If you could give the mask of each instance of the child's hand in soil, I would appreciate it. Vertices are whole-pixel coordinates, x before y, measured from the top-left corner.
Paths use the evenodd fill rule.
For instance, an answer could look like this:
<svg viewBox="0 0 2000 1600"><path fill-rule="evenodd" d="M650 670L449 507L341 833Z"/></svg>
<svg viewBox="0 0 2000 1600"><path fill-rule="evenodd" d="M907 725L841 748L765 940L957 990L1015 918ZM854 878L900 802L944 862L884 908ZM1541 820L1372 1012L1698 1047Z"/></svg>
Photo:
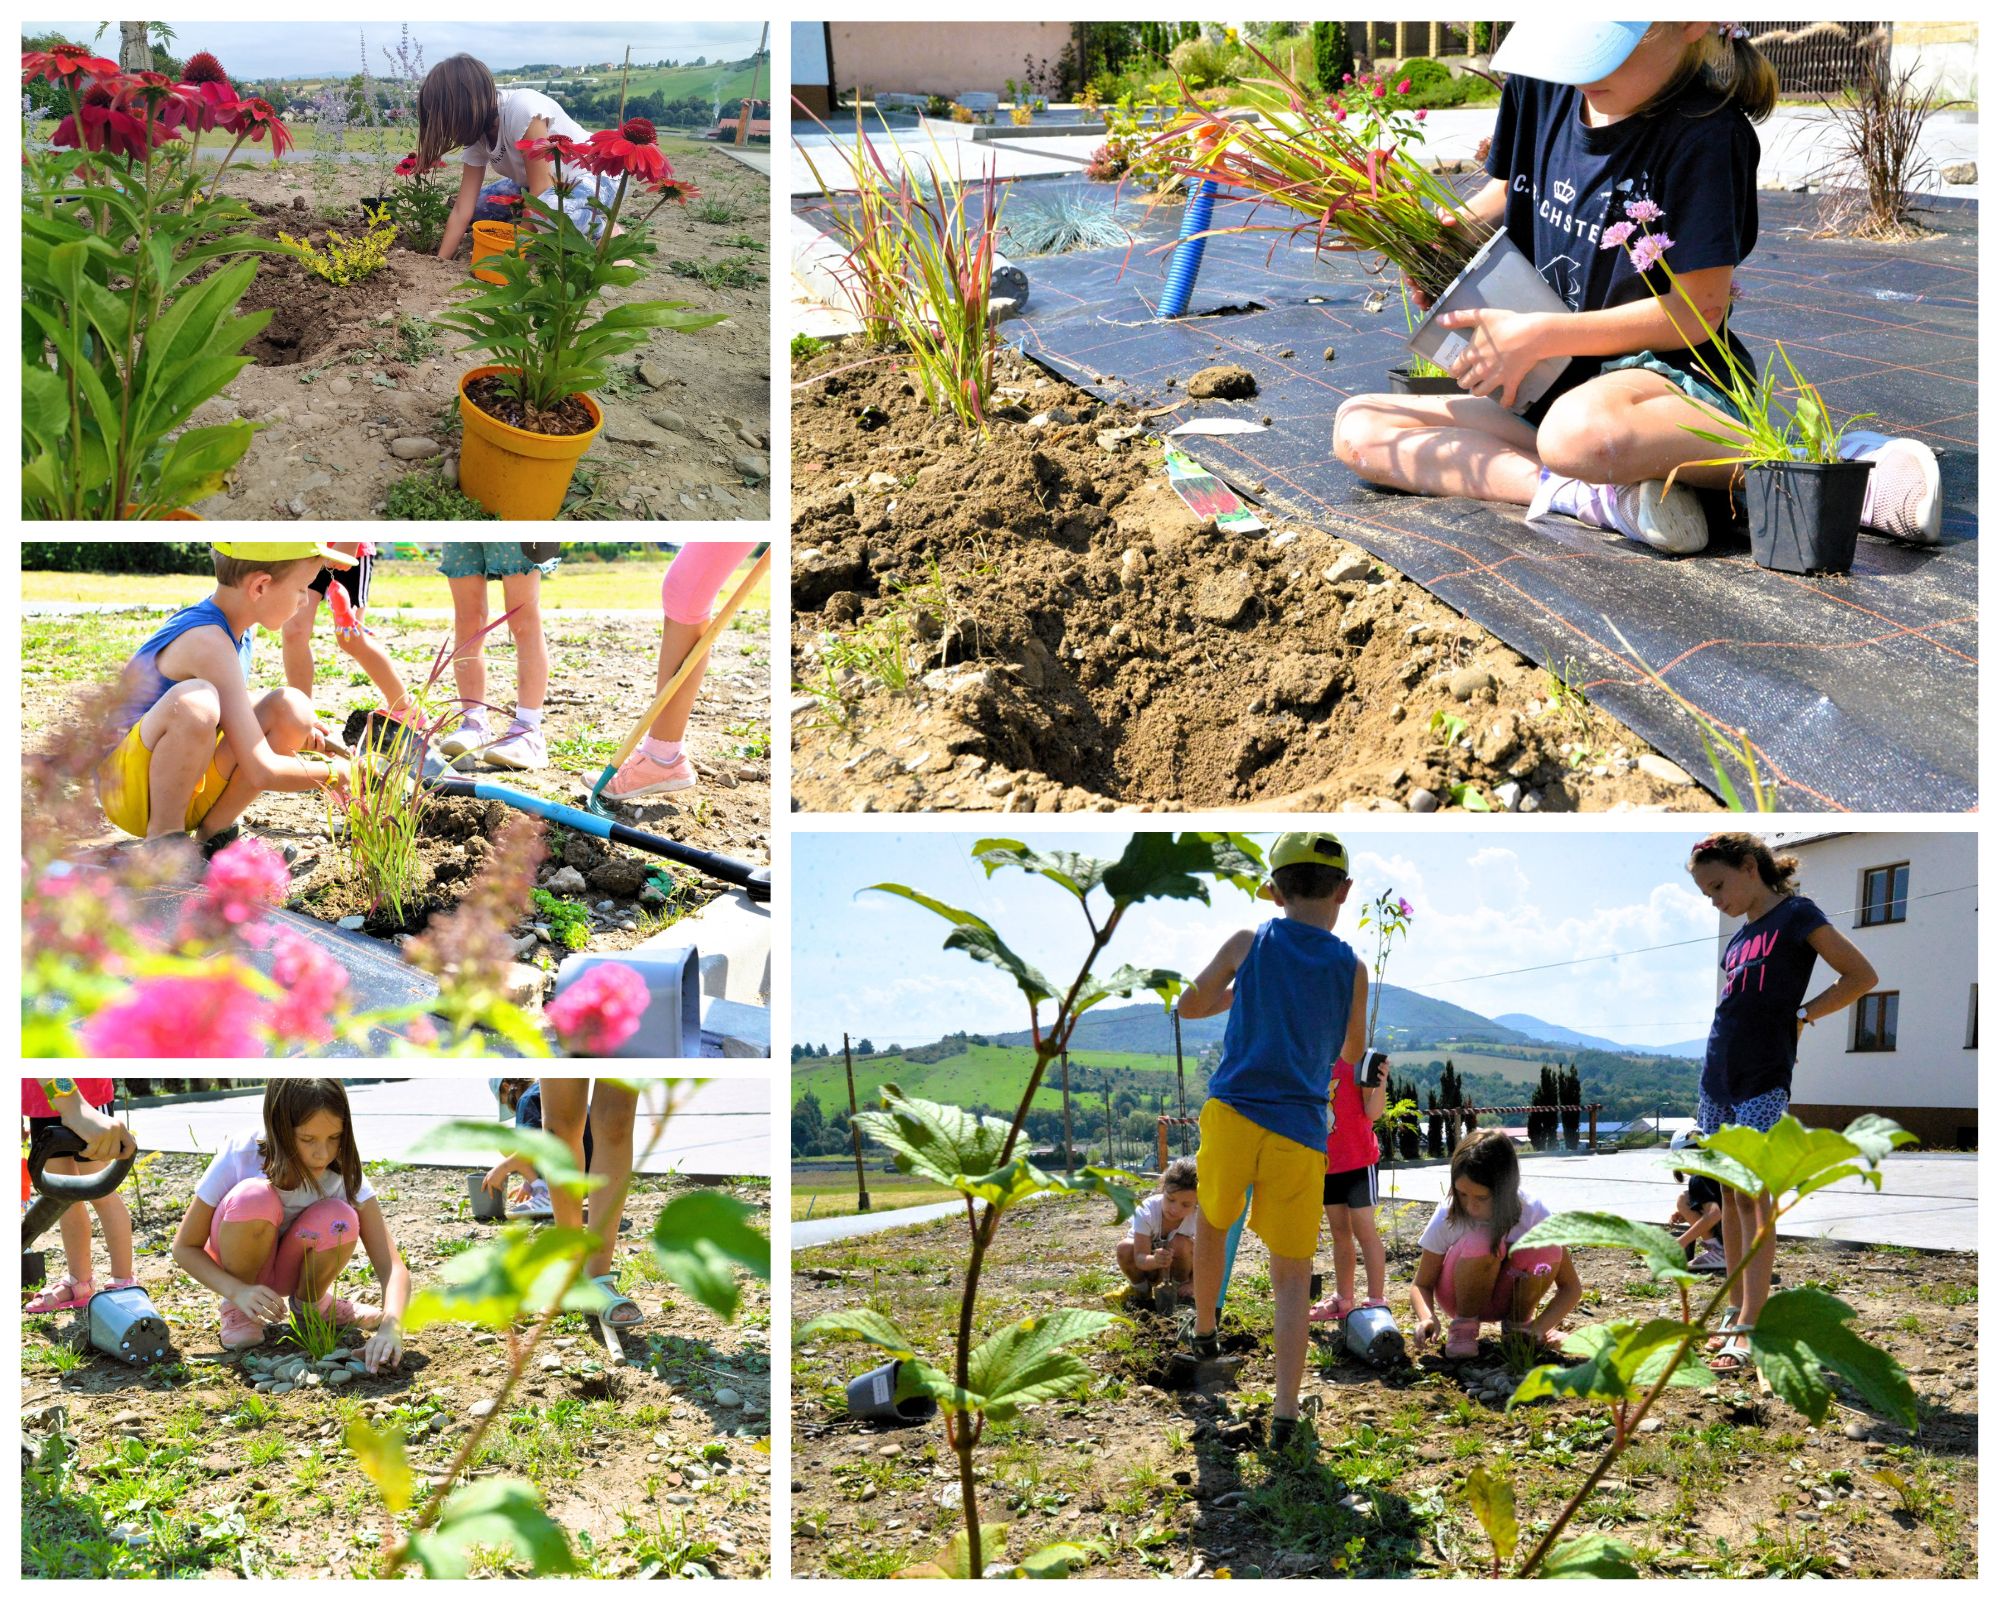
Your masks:
<svg viewBox="0 0 2000 1600"><path fill-rule="evenodd" d="M1436 1340L1440 1331L1438 1322L1432 1318L1425 1318L1418 1321L1412 1331L1411 1340L1413 1348L1421 1350Z"/></svg>
<svg viewBox="0 0 2000 1600"><path fill-rule="evenodd" d="M252 1284L230 1297L232 1304L247 1317L264 1323L277 1323L285 1321L288 1313L285 1298L264 1284Z"/></svg>
<svg viewBox="0 0 2000 1600"><path fill-rule="evenodd" d="M385 1319L364 1347L363 1356L368 1371L372 1374L399 1366L402 1358L403 1344L400 1328L394 1321Z"/></svg>

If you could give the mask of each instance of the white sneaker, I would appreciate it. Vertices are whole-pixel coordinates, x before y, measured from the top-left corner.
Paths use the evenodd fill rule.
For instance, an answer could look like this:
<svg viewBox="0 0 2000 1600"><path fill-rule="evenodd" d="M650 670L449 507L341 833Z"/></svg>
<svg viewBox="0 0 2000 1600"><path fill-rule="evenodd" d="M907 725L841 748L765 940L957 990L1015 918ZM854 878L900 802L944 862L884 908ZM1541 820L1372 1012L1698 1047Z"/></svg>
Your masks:
<svg viewBox="0 0 2000 1600"><path fill-rule="evenodd" d="M532 728L517 720L512 723L503 739L483 751L484 758L489 764L512 770L528 770L546 767L548 760L544 736L539 728Z"/></svg>
<svg viewBox="0 0 2000 1600"><path fill-rule="evenodd" d="M1862 525L1892 538L1919 545L1935 545L1941 541L1942 499L1939 467L1935 453L1921 442L1907 438L1890 439L1865 435L1860 450L1842 449L1844 458L1873 462L1861 513ZM1851 435L1846 447L1858 442Z"/></svg>
<svg viewBox="0 0 2000 1600"><path fill-rule="evenodd" d="M438 748L446 758L455 759L477 751L491 742L493 737L482 716L477 713L470 713L440 741Z"/></svg>
<svg viewBox="0 0 2000 1600"><path fill-rule="evenodd" d="M1700 552L1708 541L1707 521L1694 491L1679 483L1668 489L1663 480L1649 480L1635 485L1605 485L1549 474L1541 480L1525 519L1532 527L1551 514L1562 514L1596 527L1608 529L1667 554L1682 555Z"/></svg>

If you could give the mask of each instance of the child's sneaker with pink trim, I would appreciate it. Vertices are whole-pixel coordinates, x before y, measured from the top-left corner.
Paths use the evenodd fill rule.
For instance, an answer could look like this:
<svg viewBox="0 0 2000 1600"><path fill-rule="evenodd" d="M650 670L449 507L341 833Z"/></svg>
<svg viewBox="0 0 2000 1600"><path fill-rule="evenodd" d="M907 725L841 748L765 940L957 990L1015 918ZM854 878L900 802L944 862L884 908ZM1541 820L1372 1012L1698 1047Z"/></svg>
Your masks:
<svg viewBox="0 0 2000 1600"><path fill-rule="evenodd" d="M671 762L661 762L641 747L618 768L604 790L605 798L623 801L650 795L674 792L694 787L697 781L693 767L684 750Z"/></svg>
<svg viewBox="0 0 2000 1600"><path fill-rule="evenodd" d="M544 736L540 729L515 720L504 737L482 753L487 764L511 770L531 770L547 767L548 759Z"/></svg>

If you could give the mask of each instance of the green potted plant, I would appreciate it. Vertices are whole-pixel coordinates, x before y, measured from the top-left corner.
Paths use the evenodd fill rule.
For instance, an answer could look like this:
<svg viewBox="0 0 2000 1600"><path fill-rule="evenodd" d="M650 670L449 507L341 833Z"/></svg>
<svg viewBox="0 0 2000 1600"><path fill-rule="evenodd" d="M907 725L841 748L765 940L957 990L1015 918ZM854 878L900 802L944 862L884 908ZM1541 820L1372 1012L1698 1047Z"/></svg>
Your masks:
<svg viewBox="0 0 2000 1600"><path fill-rule="evenodd" d="M47 148L28 150L22 165L23 432L22 515L29 520L195 519L187 506L216 491L247 449L257 426L246 419L190 428L194 410L224 389L250 361L241 351L271 314L235 314L255 272L254 252L291 253L286 245L240 230L251 220L248 206L218 194L231 159L244 142L270 137L275 159L291 138L266 101L239 98L205 51L189 61L198 78L180 82L153 71L131 74L75 45L23 53L23 80L58 84L70 103ZM204 132L235 135L221 162L205 177L196 156Z"/></svg>
<svg viewBox="0 0 2000 1600"><path fill-rule="evenodd" d="M1712 325L1663 258L1674 240L1652 227L1665 221L1657 203L1643 198L1625 202L1625 218L1603 230L1599 248L1623 249L1678 328L1683 312L1708 345L1720 354L1720 364L1697 355L1701 374L1728 397L1742 421L1730 424L1701 411L1704 425L1684 424L1690 434L1722 447L1725 453L1691 465L1741 465L1744 470L1744 495L1754 560L1766 569L1795 574L1849 571L1854 559L1871 462L1841 457L1846 432L1875 414L1854 414L1837 423L1817 388L1800 374L1782 343L1775 343L1760 373L1734 352L1724 316Z"/></svg>
<svg viewBox="0 0 2000 1600"><path fill-rule="evenodd" d="M557 135L518 142L523 152L554 165L557 202L580 192L579 175L617 179L608 204L590 184L591 233L585 232L562 205L524 194L514 250L485 257L484 275L501 281L473 285L478 291L437 319L466 333L471 349L488 351L495 360L464 373L459 388L464 435L460 461L460 490L504 519L547 520L558 514L576 465L602 426L603 413L590 394L606 381L611 360L640 346L654 327L686 333L723 321L722 315L689 311L680 301L635 301L595 309L608 288L631 286L644 276L638 262L654 252L645 223L670 199L684 204L695 188L675 178L649 121L635 117L580 144ZM654 202L643 217L626 216L625 204L635 182Z"/></svg>

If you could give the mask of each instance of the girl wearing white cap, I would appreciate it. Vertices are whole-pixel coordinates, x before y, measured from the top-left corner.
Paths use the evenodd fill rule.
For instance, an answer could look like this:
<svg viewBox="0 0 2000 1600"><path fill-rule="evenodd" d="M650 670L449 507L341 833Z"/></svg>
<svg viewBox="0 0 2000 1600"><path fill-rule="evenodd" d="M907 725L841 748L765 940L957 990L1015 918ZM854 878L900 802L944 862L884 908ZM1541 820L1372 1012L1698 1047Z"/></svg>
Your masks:
<svg viewBox="0 0 2000 1600"><path fill-rule="evenodd" d="M1415 493L1472 497L1529 507L1528 521L1564 514L1678 556L1707 544L1707 517L1689 485L1725 489L1736 467L1685 465L1719 453L1687 427L1730 433L1738 414L1712 378L1728 371L1722 354L1649 269L1660 259L1740 363L1758 369L1727 325L1735 269L1756 245L1759 142L1752 126L1774 107L1777 76L1737 23L1534 20L1516 23L1492 61L1508 76L1486 166L1489 182L1465 203L1470 214L1508 234L1568 305L1567 315L1467 309L1440 319L1470 342L1451 370L1466 394L1445 396L1359 395L1340 406L1332 439L1337 456L1366 481ZM1851 432L1842 453L1873 460L1863 525L1918 544L1938 541L1942 503L1935 454L1918 441ZM1570 359L1562 377L1519 416L1508 408L1527 373L1549 358ZM1660 245L1638 250L1604 248L1608 231L1643 219Z"/></svg>

